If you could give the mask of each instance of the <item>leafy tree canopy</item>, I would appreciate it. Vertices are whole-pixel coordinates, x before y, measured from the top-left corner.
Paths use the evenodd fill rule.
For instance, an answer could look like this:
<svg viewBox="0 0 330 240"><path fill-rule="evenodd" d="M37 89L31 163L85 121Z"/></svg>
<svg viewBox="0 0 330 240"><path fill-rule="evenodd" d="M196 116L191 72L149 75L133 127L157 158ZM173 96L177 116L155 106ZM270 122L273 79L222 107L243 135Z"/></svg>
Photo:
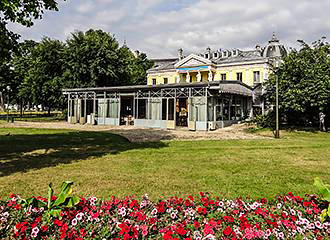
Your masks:
<svg viewBox="0 0 330 240"><path fill-rule="evenodd" d="M48 111L55 107L60 107L63 99L62 96L61 89L63 85L63 80L62 76L63 72L63 57L65 45L61 41L44 38L40 43L34 46L31 42L25 43L33 47L31 53L25 56L24 64L26 64L27 70L26 74L21 74L25 77L20 87L19 95L35 104L41 104L47 107Z"/></svg>
<svg viewBox="0 0 330 240"><path fill-rule="evenodd" d="M317 41L310 45L302 41L298 41L301 43L301 49L299 50L294 49L283 59L283 63L276 72L279 80L279 93L280 109L287 119L289 123L294 124L304 124L304 125L318 122L318 113L321 111L326 112L330 114L329 110L330 104L330 45L322 39ZM275 101L275 74L272 74L266 86L267 92L266 97L269 103L273 104Z"/></svg>
<svg viewBox="0 0 330 240"><path fill-rule="evenodd" d="M1 0L0 5L0 12L4 16L0 17L0 21L6 21L15 22L23 25L29 27L33 25L33 19L41 19L44 12L44 10L58 10L57 6L57 2L54 0L27 0L29 1L23 0Z"/></svg>
<svg viewBox="0 0 330 240"><path fill-rule="evenodd" d="M3 108L4 101L3 98L4 87L11 85L11 74L10 63L13 53L18 51L18 40L20 36L16 33L10 31L7 27L8 22L16 23L28 27L33 26L33 19L41 19L44 12L44 10L58 10L57 5L57 1L53 0L1 0L0 3L0 109Z"/></svg>
<svg viewBox="0 0 330 240"><path fill-rule="evenodd" d="M92 30L92 29L84 33L80 31L73 33L71 37L67 40L67 46L65 52L65 70L64 75L66 87L95 87L112 86L136 84L145 84L146 70L152 66L145 54L141 54L136 57L126 45L120 47L118 41L110 34L101 30Z"/></svg>

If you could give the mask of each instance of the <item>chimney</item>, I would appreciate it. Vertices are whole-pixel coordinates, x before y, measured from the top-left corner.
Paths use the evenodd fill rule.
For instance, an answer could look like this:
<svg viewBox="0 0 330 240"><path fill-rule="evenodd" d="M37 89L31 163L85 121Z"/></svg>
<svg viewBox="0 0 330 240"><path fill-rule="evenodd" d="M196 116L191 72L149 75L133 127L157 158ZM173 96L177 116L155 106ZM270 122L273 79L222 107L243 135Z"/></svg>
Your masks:
<svg viewBox="0 0 330 240"><path fill-rule="evenodd" d="M207 47L206 52L207 50L208 58L209 59L211 59L212 55L211 57L211 48L209 47Z"/></svg>
<svg viewBox="0 0 330 240"><path fill-rule="evenodd" d="M178 54L179 60L182 60L184 58L183 53L183 49L181 48L179 49L178 50Z"/></svg>

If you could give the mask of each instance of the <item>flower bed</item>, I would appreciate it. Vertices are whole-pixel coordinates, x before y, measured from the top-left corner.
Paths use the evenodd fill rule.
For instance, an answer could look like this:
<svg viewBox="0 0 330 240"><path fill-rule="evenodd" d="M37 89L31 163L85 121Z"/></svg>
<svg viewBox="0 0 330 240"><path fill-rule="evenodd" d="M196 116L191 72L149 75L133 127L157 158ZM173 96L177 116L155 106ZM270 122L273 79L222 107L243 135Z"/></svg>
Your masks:
<svg viewBox="0 0 330 240"><path fill-rule="evenodd" d="M10 238L17 239L89 239L93 238L100 239L282 239L309 238L324 239L330 236L330 222L321 222L320 217L321 210L318 205L317 197L311 195L304 198L290 194L283 196L277 196L274 200L270 201L263 199L257 201L237 199L231 200L210 196L203 192L198 196L190 196L183 198L175 197L157 202L150 201L147 196L139 200L133 197L127 197L120 199L114 197L106 201L98 200L94 197L82 200L75 207L63 209L58 217L48 215L44 207L23 207L20 200L19 196L14 195L7 201L0 202L0 239ZM47 203L47 199L39 197L37 199Z"/></svg>

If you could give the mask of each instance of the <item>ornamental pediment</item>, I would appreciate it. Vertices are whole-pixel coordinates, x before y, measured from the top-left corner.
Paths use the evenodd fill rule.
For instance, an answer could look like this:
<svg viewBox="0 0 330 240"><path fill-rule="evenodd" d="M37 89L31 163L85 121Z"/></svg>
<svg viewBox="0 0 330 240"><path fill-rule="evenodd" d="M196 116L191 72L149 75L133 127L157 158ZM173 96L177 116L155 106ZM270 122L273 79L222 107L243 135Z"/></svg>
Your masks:
<svg viewBox="0 0 330 240"><path fill-rule="evenodd" d="M187 57L183 59L176 64L175 65L176 68L189 67L195 66L199 66L212 65L212 62L209 60L200 56L193 54L192 54Z"/></svg>

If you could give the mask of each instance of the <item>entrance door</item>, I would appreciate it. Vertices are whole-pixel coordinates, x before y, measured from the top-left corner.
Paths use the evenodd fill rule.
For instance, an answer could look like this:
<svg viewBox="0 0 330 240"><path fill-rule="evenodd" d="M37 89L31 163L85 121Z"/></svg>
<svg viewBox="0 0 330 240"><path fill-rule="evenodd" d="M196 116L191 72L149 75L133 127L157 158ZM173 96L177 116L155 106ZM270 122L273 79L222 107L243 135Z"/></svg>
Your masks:
<svg viewBox="0 0 330 240"><path fill-rule="evenodd" d="M182 127L188 127L188 98L178 98L176 104L176 125Z"/></svg>
<svg viewBox="0 0 330 240"><path fill-rule="evenodd" d="M133 118L133 107L134 97L128 97L124 96L126 97L121 97L121 101L120 118L120 125L126 125L126 126L130 125L134 125Z"/></svg>

